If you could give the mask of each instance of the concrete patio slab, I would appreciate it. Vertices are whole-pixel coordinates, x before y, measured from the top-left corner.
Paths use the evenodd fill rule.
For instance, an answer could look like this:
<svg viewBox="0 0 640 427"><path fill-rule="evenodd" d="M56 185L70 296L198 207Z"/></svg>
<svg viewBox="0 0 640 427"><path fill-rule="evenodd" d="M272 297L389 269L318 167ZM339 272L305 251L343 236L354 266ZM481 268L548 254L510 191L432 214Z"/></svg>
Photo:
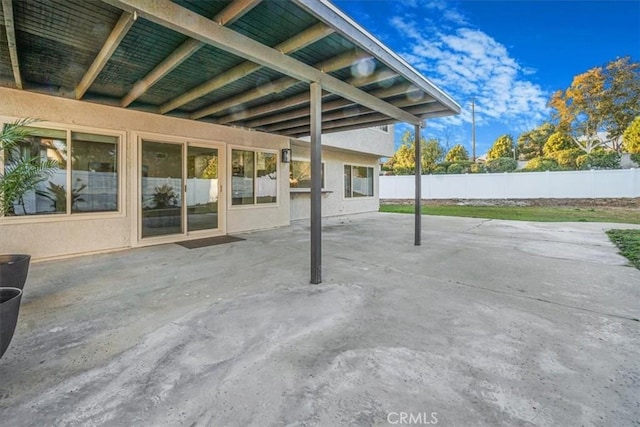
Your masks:
<svg viewBox="0 0 640 427"><path fill-rule="evenodd" d="M3 426L84 425L319 425L396 425L402 423L449 425L635 425L640 416L640 271L628 266L602 231L609 228L638 228L619 224L539 223L423 216L423 247L413 247L413 216L373 213L324 220L323 285L309 285L309 224L300 221L287 228L241 235L245 241L190 250L174 244L32 264L14 341L0 363L0 419Z"/></svg>

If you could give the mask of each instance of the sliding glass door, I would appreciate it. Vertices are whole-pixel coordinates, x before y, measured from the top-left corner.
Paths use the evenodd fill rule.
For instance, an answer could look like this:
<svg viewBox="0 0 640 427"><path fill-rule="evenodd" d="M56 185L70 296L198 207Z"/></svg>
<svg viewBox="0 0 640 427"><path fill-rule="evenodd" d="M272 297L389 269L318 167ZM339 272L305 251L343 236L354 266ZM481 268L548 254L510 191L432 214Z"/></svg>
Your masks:
<svg viewBox="0 0 640 427"><path fill-rule="evenodd" d="M219 191L220 187L219 178L219 149L193 146L189 145L187 149L187 179L186 192L187 214L187 231L217 229L218 225Z"/></svg>
<svg viewBox="0 0 640 427"><path fill-rule="evenodd" d="M183 171L182 144L142 141L141 170L141 198L142 220L142 238L182 233L182 205Z"/></svg>
<svg viewBox="0 0 640 427"><path fill-rule="evenodd" d="M221 165L218 147L182 143L162 142L143 140L141 144L140 159L140 196L141 238L176 235L184 237L192 232L202 234L208 231L219 230L221 222L219 217L222 200L220 196L222 185L220 178Z"/></svg>

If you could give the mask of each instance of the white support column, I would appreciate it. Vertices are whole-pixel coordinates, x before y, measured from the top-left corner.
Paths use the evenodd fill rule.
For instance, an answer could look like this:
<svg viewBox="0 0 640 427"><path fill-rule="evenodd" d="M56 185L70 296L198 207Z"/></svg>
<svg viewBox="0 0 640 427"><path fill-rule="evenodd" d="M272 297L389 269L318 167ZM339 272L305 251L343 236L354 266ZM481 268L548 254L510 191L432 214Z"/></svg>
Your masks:
<svg viewBox="0 0 640 427"><path fill-rule="evenodd" d="M321 161L322 105L322 88L320 84L312 82L310 86L311 138L311 217L311 284L317 284L322 283L321 264Z"/></svg>
<svg viewBox="0 0 640 427"><path fill-rule="evenodd" d="M420 125L415 125L415 202L414 206L415 222L415 227L414 246L421 246L421 150Z"/></svg>

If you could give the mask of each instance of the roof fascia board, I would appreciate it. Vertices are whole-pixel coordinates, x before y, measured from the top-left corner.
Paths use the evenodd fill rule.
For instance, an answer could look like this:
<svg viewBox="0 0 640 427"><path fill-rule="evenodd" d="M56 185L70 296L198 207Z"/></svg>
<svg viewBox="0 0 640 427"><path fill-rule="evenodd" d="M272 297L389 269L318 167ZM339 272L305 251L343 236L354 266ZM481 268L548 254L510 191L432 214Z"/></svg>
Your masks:
<svg viewBox="0 0 640 427"><path fill-rule="evenodd" d="M391 50L327 0L290 0L294 3L322 21L333 27L359 47L367 51L397 73L404 76L411 82L451 110L452 114L459 114L461 107L456 101L435 85L428 79L417 71L403 59Z"/></svg>
<svg viewBox="0 0 640 427"><path fill-rule="evenodd" d="M317 69L301 62L261 43L222 26L200 15L167 0L159 0L151 2L142 0L101 0L106 3L123 10L137 13L144 18L170 29L224 50L238 56L267 67L301 81L309 83L319 83L324 89L346 98L401 121L411 124L420 124L419 118L399 108L393 106L375 97Z"/></svg>

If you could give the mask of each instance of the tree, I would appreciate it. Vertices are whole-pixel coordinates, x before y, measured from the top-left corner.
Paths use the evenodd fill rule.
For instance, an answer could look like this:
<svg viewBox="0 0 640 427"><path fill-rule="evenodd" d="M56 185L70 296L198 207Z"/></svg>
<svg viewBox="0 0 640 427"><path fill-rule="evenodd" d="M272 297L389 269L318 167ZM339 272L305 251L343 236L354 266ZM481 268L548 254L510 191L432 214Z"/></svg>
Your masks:
<svg viewBox="0 0 640 427"><path fill-rule="evenodd" d="M596 67L574 77L571 86L564 91L560 90L554 93L549 102L549 106L554 110L554 117L558 122L559 128L571 136L574 143L588 153L608 142L615 151L619 151L621 147L620 139L624 131L635 117L640 114L640 63L633 62L627 57L610 62L604 67ZM598 136L598 132L606 133L607 137L603 140Z"/></svg>
<svg viewBox="0 0 640 427"><path fill-rule="evenodd" d="M487 160L495 159L500 158L514 158L514 144L512 136L506 134L501 136L495 141L490 149L487 154Z"/></svg>
<svg viewBox="0 0 640 427"><path fill-rule="evenodd" d="M468 152L465 147L460 144L456 144L448 152L445 157L445 161L449 162L464 161L468 160L469 156Z"/></svg>
<svg viewBox="0 0 640 427"><path fill-rule="evenodd" d="M520 160L530 160L536 157L544 156L543 147L551 135L556 131L556 127L551 123L546 122L536 128L520 135L517 141L517 144Z"/></svg>
<svg viewBox="0 0 640 427"><path fill-rule="evenodd" d="M604 115L600 108L605 80L602 68L596 67L582 74L575 76L570 87L565 91L558 91L553 94L549 105L556 110L555 116L558 120L560 131L571 136L574 143L588 153L604 143L597 138L598 131L602 129L604 124Z"/></svg>
<svg viewBox="0 0 640 427"><path fill-rule="evenodd" d="M571 137L565 133L561 132L554 132L548 139L544 145L543 150L543 154L546 156L550 156L554 153L559 151L571 149L575 147L575 145Z"/></svg>
<svg viewBox="0 0 640 427"><path fill-rule="evenodd" d="M604 122L608 137L612 144L612 148L616 151L620 151L622 137L625 131L640 113L640 62L631 62L629 57L623 57L610 62L605 67L605 90L603 106Z"/></svg>
<svg viewBox="0 0 640 427"><path fill-rule="evenodd" d="M640 154L640 115L634 119L632 123L628 126L623 135L623 141L624 149L629 153L636 154Z"/></svg>
<svg viewBox="0 0 640 427"><path fill-rule="evenodd" d="M415 138L413 132L407 129L402 136L401 140L401 144L396 152L388 164L392 165L394 173L398 175L415 174ZM444 150L437 139L433 139L427 140L421 136L421 167L424 172L431 172L436 166L436 164L442 160L444 156Z"/></svg>

